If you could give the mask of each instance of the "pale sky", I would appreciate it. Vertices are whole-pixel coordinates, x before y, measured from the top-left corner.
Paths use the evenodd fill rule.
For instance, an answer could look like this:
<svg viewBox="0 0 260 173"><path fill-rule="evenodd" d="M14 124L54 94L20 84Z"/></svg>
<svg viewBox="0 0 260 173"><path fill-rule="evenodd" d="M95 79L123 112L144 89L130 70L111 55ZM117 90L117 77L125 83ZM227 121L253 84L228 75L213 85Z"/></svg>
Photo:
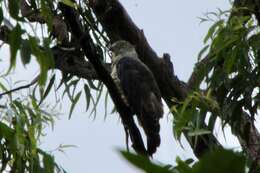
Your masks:
<svg viewBox="0 0 260 173"><path fill-rule="evenodd" d="M143 30L149 42L156 52L161 55L165 52L170 53L174 67L175 72L181 80L186 81L191 73L199 51L203 46L202 41L211 23L199 24L200 20L197 17L202 17L204 13L214 11L218 8L225 10L230 7L229 0L195 0L197 1L185 0L180 1L174 0L164 0L160 1L142 0L121 0L124 6L127 10L135 23ZM57 151L53 152L55 156L57 163L63 166L68 173L81 173L92 172L99 173L103 172L116 173L132 173L141 172L124 161L115 149L119 148L125 148L125 133L117 115L113 114L108 116L104 122L104 105L100 104L98 111L97 118L94 120L88 116L89 112L84 112L85 108L85 104L84 99L82 99L73 114L71 120L68 120L69 109L68 102L65 98L62 110L63 115L56 121L54 130L46 129L47 136L42 140L42 147L47 150L53 150L61 144L67 144L76 145L76 148L69 148L65 150L66 154ZM186 159L194 156L189 147L183 141L184 149L180 145L173 137L171 115L168 115L167 121L167 111L165 111L164 119L161 122L161 130L162 142L160 147L154 157L154 159L166 164L174 164L176 156ZM31 81L31 74L36 74L37 70L28 68L27 71L18 68L19 73L15 77ZM228 143L222 142L228 147L237 147L238 145L235 139Z"/></svg>

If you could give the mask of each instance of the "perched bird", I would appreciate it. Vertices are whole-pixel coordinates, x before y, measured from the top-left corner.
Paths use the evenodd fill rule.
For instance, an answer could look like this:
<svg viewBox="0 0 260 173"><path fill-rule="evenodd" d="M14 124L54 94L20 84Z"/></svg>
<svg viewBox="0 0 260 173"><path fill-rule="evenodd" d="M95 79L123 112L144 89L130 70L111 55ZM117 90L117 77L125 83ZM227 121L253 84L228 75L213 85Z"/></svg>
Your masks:
<svg viewBox="0 0 260 173"><path fill-rule="evenodd" d="M114 43L110 48L112 52L112 70L111 75L115 82L120 92L125 103L131 108L132 114L136 115L139 122L143 128L145 133L147 137L147 150L149 155L152 155L160 144L160 137L159 133L160 129L159 119L163 116L163 108L160 91L153 75L149 68L143 63L139 60L138 55L133 45L126 41L121 40Z"/></svg>

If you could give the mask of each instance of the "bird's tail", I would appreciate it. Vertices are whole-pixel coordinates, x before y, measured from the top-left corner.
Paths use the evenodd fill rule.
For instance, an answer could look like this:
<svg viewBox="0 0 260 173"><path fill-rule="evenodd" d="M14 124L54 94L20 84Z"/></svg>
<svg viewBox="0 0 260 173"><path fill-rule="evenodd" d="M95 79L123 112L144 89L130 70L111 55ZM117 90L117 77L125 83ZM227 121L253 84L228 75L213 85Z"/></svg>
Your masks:
<svg viewBox="0 0 260 173"><path fill-rule="evenodd" d="M142 126L147 137L147 150L149 155L152 156L154 152L155 153L157 148L160 144L160 136L159 131L160 133L160 128L159 119L162 117L163 113L163 109L161 101L152 93L151 93L147 99L146 99L142 105L142 114L139 119L140 122Z"/></svg>

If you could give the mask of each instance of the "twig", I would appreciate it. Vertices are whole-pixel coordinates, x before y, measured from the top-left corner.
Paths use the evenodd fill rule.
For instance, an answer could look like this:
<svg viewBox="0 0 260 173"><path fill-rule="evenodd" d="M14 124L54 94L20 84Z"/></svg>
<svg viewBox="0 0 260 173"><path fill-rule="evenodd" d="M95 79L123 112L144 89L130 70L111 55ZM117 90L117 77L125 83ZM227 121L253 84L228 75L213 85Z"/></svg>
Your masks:
<svg viewBox="0 0 260 173"><path fill-rule="evenodd" d="M5 92L0 94L0 98L3 97L3 96L17 91L20 90L28 88L33 85L38 81L39 77L39 75L33 79L29 84L21 86L11 90Z"/></svg>

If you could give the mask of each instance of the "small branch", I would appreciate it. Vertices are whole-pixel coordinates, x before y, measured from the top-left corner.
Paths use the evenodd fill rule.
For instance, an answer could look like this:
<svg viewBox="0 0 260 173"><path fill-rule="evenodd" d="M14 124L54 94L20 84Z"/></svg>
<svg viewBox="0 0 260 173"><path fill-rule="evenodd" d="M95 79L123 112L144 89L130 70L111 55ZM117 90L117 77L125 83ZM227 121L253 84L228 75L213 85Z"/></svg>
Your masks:
<svg viewBox="0 0 260 173"><path fill-rule="evenodd" d="M11 90L7 91L3 93L0 93L0 98L1 98L5 95L7 95L20 90L28 88L37 83L38 79L39 79L39 75L34 79L33 79L29 84L21 86Z"/></svg>

